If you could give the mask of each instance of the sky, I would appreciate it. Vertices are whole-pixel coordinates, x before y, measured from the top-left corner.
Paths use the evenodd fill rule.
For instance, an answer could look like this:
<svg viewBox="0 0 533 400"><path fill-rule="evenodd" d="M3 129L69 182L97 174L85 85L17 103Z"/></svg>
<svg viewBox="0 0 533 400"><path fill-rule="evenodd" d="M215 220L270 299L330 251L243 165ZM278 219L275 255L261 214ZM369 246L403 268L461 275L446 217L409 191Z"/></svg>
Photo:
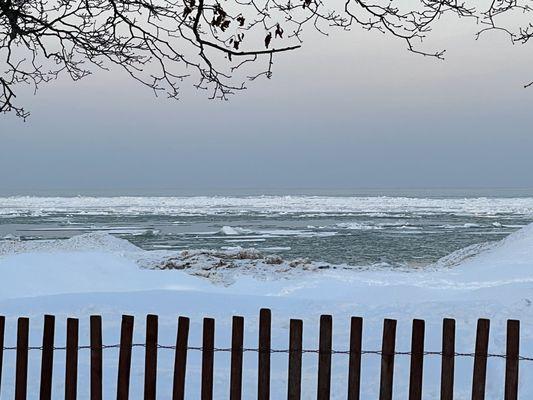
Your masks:
<svg viewBox="0 0 533 400"><path fill-rule="evenodd" d="M444 62L407 53L404 43L386 36L357 29L324 37L309 36L302 49L276 58L273 78L247 83L248 89L226 101L208 100L206 94L189 88L190 82L184 82L182 98L178 101L160 98L119 71L97 73L79 82L62 79L41 87L36 95L24 92L21 100L33 112L26 122L11 116L0 116L0 195L64 192L74 194L102 191L125 193L213 189L388 188L533 187L532 88L524 90L523 85L533 78L533 54L529 47L511 45L503 35L492 33L475 42L473 36L475 27L465 23L458 25L445 23L425 45L448 50Z"/></svg>

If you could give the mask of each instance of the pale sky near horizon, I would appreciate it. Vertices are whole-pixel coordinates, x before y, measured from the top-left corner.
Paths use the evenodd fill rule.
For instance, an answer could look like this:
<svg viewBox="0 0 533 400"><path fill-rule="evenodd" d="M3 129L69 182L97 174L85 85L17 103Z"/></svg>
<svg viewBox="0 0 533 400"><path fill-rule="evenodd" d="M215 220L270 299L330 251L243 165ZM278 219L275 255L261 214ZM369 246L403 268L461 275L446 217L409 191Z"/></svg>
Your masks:
<svg viewBox="0 0 533 400"><path fill-rule="evenodd" d="M46 191L108 190L132 192L136 189L269 188L446 187L533 187L533 115L531 111L533 88L523 90L523 84L533 78L533 55L528 46L510 45L505 38L496 34L474 41L472 27L444 29L427 46L448 48L445 62L409 54L401 41L359 30L306 41L299 52L279 57L276 61L273 80L248 83L249 89L225 102L207 100L205 94L188 89L191 83L186 81L180 102L154 98L151 92L118 72L99 73L76 84L65 79L42 87L36 96L28 94L22 100L32 113L27 123L10 116L0 116L0 195Z"/></svg>

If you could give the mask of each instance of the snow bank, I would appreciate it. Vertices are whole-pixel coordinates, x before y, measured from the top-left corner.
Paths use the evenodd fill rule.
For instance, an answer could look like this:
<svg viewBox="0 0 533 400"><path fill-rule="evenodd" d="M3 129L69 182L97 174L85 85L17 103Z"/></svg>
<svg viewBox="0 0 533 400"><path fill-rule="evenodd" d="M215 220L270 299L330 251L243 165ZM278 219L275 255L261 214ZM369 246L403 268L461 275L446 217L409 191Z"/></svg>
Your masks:
<svg viewBox="0 0 533 400"><path fill-rule="evenodd" d="M201 317L210 316L217 318L217 346L224 347L230 343L230 315L238 314L246 317L246 347L256 346L258 308L269 307L273 310L273 347L287 348L288 319L295 316L304 319L304 340L306 348L317 348L318 317L323 313L334 315L334 347L340 350L348 348L349 316L359 315L365 318L364 349L379 349L383 317L399 319L397 350L408 351L410 343L410 320L416 317L426 319L426 349L439 350L442 317L452 317L457 319L457 351L472 352L474 348L475 326L477 317L486 317L492 320L489 352L505 353L505 321L509 318L522 319L522 355L533 356L533 224L494 245L467 249L443 260L431 268L409 272L390 270L357 270L342 268L294 268L283 274L277 268L285 264L265 264L260 252L229 249L220 253L180 253L181 258L172 259L177 253L143 251L125 241L102 234L90 234L67 240L37 243L11 241L0 244L0 309L8 318L8 332L15 332L16 316L27 315L39 321L32 324L32 342L39 344L40 317L46 312L59 315L59 343L63 340L63 317L70 315L82 317L80 342L87 343L87 315L97 313L104 315L105 341L112 344L118 341L119 320L122 313L137 315L137 343L143 340L143 317L148 312L161 315L161 343L172 344L175 339L175 323L177 314L192 317L191 345L200 345ZM232 283L226 286L213 284L207 279L191 275L185 271L209 260L207 272L214 269L212 261L233 260L222 269L234 270ZM363 398L377 398L380 358L370 355L363 358ZM504 361L490 358L487 385L489 399L502 398ZM424 398L438 398L439 357L429 357L425 363ZM338 354L333 361L333 399L345 398L347 358ZM469 399L472 359L457 359L457 399ZM274 355L272 363L274 369L272 399L285 398L286 360L283 355ZM229 358L222 354L216 354L215 398L223 398L227 395ZM161 350L159 392L161 399L167 398L171 388L172 353ZM396 398L407 398L409 357L397 358L394 393ZM304 360L304 398L315 398L316 355L305 355ZM200 358L191 353L187 389L190 398L198 398ZM255 392L256 358L248 352L244 380L245 398L251 398ZM142 351L134 353L132 392L138 398L142 385ZM524 363L521 367L521 397L533 396L533 368ZM88 354L80 354L80 398L87 398ZM174 262L168 268L156 269L139 268L139 264L166 261ZM34 359L30 373L33 394L37 392L38 360ZM113 377L116 354L111 350L107 355L106 374ZM113 397L114 377L105 384L106 397ZM0 397L12 398L11 385L3 385ZM59 395L63 385L59 377L53 389ZM5 380L11 382L13 368L6 368ZM12 365L15 359L8 353L6 365ZM14 343L12 334L7 337L8 345ZM58 369L65 360L56 359Z"/></svg>
<svg viewBox="0 0 533 400"><path fill-rule="evenodd" d="M70 252L74 251L78 252L101 251L122 254L132 252L142 252L141 249L126 240L120 239L113 236L106 232L93 232L62 240L21 241L15 238L10 240L0 241L0 257L3 256L21 253Z"/></svg>
<svg viewBox="0 0 533 400"><path fill-rule="evenodd" d="M397 297L402 288L410 288L403 301L425 301L412 293L418 289L431 292L429 298L441 297L444 289L459 292L499 286L511 283L524 283L533 281L533 224L496 243L473 245L450 254L428 268L415 270L356 268L348 266L314 262L306 259L286 260L276 255L265 254L257 250L235 247L222 250L158 251L145 251L126 241L101 232L89 233L64 240L32 241L13 240L0 242L0 299L40 295L101 291L131 291L180 287L184 280L192 289L223 290L229 292L284 296L315 297L352 300L363 292L374 293L359 300L368 299L369 303L386 302ZM220 284L227 287L216 289L207 282L190 278L185 275L207 278L211 283ZM381 291L387 292L395 287L395 294L376 295ZM323 290L331 286L332 291Z"/></svg>

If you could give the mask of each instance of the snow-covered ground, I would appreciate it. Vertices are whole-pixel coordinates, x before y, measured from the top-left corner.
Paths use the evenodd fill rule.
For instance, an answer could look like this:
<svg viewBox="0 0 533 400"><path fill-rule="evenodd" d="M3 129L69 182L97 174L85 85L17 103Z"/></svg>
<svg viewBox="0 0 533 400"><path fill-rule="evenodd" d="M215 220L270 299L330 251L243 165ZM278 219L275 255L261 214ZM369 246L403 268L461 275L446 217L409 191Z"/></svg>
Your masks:
<svg viewBox="0 0 533 400"><path fill-rule="evenodd" d="M256 347L258 310L263 307L271 308L273 313L273 348L287 348L289 317L304 319L304 347L317 349L318 323L320 314L332 314L334 318L334 349L347 350L349 317L355 315L364 317L364 350L377 350L380 346L383 317L399 319L397 350L409 350L411 318L426 319L426 349L440 350L442 317L451 317L457 319L457 352L473 352L476 321L479 317L491 318L490 353L505 353L505 323L508 318L521 319L521 354L533 357L533 224L492 245L476 246L457 252L431 267L420 270L365 270L315 263L305 260L287 261L248 250L230 249L223 251L176 253L161 251L144 251L123 240L104 234L88 234L66 240L43 242L4 241L0 245L0 313L7 316L6 345L14 345L17 316L29 316L32 320L31 345L39 345L43 313L55 314L58 318L58 345L64 342L64 323L67 316L81 317L81 344L88 343L88 315L101 314L104 320L104 339L107 344L118 343L121 313L136 315L135 343L144 341L144 317L148 312L160 315L160 343L174 344L177 315L191 316L191 345L200 345L202 316L216 317L216 347L229 347L232 314L246 317L245 347ZM364 355L362 389L364 399L376 398L379 387L379 355ZM487 383L488 399L503 398L504 359L490 358ZM472 358L459 358L456 363L456 399L470 398ZM286 354L273 354L272 399L284 399L286 388ZM440 357L428 356L425 362L424 398L438 398ZM347 355L334 355L332 398L345 398L347 374ZM215 398L227 398L229 355L217 352L215 363ZM172 350L160 350L159 399L169 398L173 360ZM407 398L409 357L397 356L394 398ZM244 398L253 398L256 388L256 353L245 353ZM304 355L304 398L315 398L316 355ZM200 354L191 350L187 382L189 398L198 399ZM135 349L132 376L132 398L142 398L143 350ZM117 351L106 349L106 396L111 399L115 388ZM1 398L12 398L14 353L6 352ZM533 396L533 362L523 361L521 365L521 396ZM88 354L81 351L79 398L88 398ZM30 398L36 398L38 383L39 353L31 352ZM56 369L54 391L58 399L62 394L64 356L60 352L55 360Z"/></svg>

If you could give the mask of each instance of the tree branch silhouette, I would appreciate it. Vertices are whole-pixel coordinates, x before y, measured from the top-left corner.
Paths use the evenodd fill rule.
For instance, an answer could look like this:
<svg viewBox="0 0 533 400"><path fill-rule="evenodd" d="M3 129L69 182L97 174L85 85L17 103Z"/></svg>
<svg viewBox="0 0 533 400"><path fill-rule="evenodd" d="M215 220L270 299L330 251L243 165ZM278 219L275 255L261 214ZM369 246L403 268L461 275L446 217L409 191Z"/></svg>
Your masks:
<svg viewBox="0 0 533 400"><path fill-rule="evenodd" d="M502 17L517 12L528 14L532 8L515 0L492 0L487 9L481 11L456 0L418 0L411 9L404 10L387 0L348 0L336 7L317 0L227 0L222 3L215 0L0 0L0 113L14 112L25 119L29 113L17 100L15 89L20 85L31 85L34 89L64 74L77 81L99 69L119 68L156 93L178 99L180 84L186 79L192 79L195 88L208 91L210 98L227 99L229 95L245 89L245 81L272 75L273 59L278 53L294 51L302 45L305 25L327 36L329 28L351 29L356 26L389 34L405 42L410 52L442 59L445 50L429 51L420 46L434 24L445 14L473 18L483 26L478 36L489 30L504 30L514 42L527 43L533 36L533 25L529 23L515 31L497 24ZM239 74L242 68L248 71L243 75Z"/></svg>

